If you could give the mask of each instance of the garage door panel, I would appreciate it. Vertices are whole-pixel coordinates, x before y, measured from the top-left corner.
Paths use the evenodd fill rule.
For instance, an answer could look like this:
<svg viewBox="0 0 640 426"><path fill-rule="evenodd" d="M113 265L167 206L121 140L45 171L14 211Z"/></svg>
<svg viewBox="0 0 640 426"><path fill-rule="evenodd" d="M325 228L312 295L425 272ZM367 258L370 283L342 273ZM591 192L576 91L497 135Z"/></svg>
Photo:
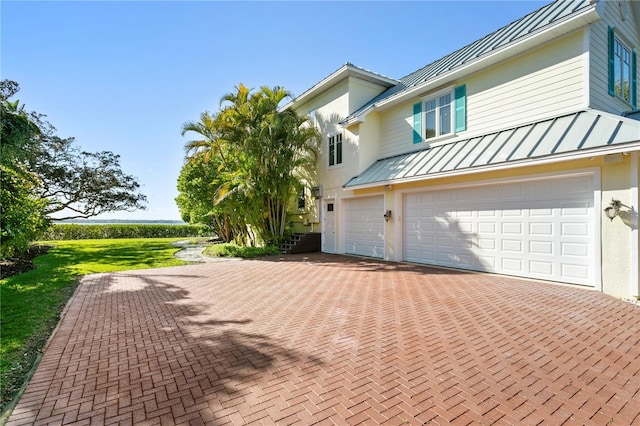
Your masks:
<svg viewBox="0 0 640 426"><path fill-rule="evenodd" d="M520 240L513 240L503 239L502 242L502 251L506 253L521 253L523 252L522 245L522 241Z"/></svg>
<svg viewBox="0 0 640 426"><path fill-rule="evenodd" d="M462 190L433 191L408 195L403 200L403 221L404 260L446 266L486 271L594 286L596 282L595 273L594 200L594 181L592 176L576 177L496 185Z"/></svg>
<svg viewBox="0 0 640 426"><path fill-rule="evenodd" d="M561 255L566 256L574 256L583 257L588 255L589 243L579 243L575 242L571 243L569 242L565 242L561 244Z"/></svg>
<svg viewBox="0 0 640 426"><path fill-rule="evenodd" d="M523 263L522 259L517 258L502 257L502 268L505 272L519 275L524 272L522 267Z"/></svg>
<svg viewBox="0 0 640 426"><path fill-rule="evenodd" d="M529 242L529 253L533 255L545 255L554 256L554 245L552 241L533 240Z"/></svg>
<svg viewBox="0 0 640 426"><path fill-rule="evenodd" d="M384 200L382 196L370 197L346 200L345 203L345 252L349 254L354 254L380 258L384 258ZM414 198L417 202L418 197ZM408 216L406 220L410 220Z"/></svg>
<svg viewBox="0 0 640 426"><path fill-rule="evenodd" d="M532 275L538 275L541 277L547 277L543 279L552 279L553 275L553 263L551 262L533 261L529 261L529 267Z"/></svg>

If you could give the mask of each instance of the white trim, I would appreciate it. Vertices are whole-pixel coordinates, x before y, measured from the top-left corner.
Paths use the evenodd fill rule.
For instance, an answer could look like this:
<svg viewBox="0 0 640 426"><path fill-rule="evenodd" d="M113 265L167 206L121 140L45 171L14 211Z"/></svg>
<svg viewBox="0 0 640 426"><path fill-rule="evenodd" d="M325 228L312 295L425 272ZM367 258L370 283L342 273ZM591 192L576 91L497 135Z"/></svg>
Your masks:
<svg viewBox="0 0 640 426"><path fill-rule="evenodd" d="M598 280L595 284L594 289L601 292L603 291L602 284L602 232L601 228L602 220L602 209L601 168L597 167L585 170L593 170L594 190L594 258L594 278Z"/></svg>
<svg viewBox="0 0 640 426"><path fill-rule="evenodd" d="M563 171L540 173L510 177L505 177L465 182L438 185L426 187L422 187L402 189L398 190L400 194L429 191L437 191L441 190L465 188L484 186L495 184L510 183L520 183L525 182L567 177L599 174L600 170L599 166L579 169Z"/></svg>
<svg viewBox="0 0 640 426"><path fill-rule="evenodd" d="M631 224L631 270L630 295L634 297L640 296L640 267L639 262L640 244L638 226L638 211L640 203L638 184L638 152L631 152L630 183L630 195L632 211Z"/></svg>
<svg viewBox="0 0 640 426"><path fill-rule="evenodd" d="M476 181L403 189L396 191L396 207L398 211L394 232L401 237L396 239L396 259L402 262L404 241L402 222L404 213L398 205L402 205L406 194L477 187L495 184L510 184L570 177L589 176L593 177L593 212L592 217L593 229L593 246L591 255L594 260L598 259L602 254L601 245L601 169L596 167L568 171L552 172L513 177L489 179ZM592 290L602 291L602 273L601 269L602 261L594 263L593 278L595 281Z"/></svg>
<svg viewBox="0 0 640 426"><path fill-rule="evenodd" d="M431 144L431 143L440 142L445 139L451 138L456 136L455 129L455 85L451 85L440 90L426 94L420 99L421 105L421 142L414 142L414 144L423 143L425 142ZM442 135L440 126L441 120L441 114L440 97L450 95L449 111L450 117L450 132ZM427 121L426 116L427 112L426 105L426 101L435 101L436 105L435 110L435 128L436 135L430 138L426 138L426 131Z"/></svg>
<svg viewBox="0 0 640 426"><path fill-rule="evenodd" d="M591 61L590 42L592 30L589 26L583 33L583 54L582 52L583 60L583 82L588 82L587 84L583 84L583 104L584 108L591 108L591 81L590 77L591 71Z"/></svg>
<svg viewBox="0 0 640 426"><path fill-rule="evenodd" d="M344 161L344 142L345 138L344 131L339 131L334 133L329 133L326 139L326 151L327 155L326 168L329 170L337 168L343 167ZM336 152L337 145L337 141L334 141L334 165L329 164L331 159L330 155L331 151L330 148L331 138L336 138L339 134L340 138L340 154L341 160L338 164L337 159L337 150Z"/></svg>
<svg viewBox="0 0 640 426"><path fill-rule="evenodd" d="M320 93L341 81L345 78L352 76L358 77L363 80L371 82L375 82L384 87L391 87L397 85L399 81L356 66L350 63L346 63L337 70L304 92L299 96L295 98L279 109L279 111L283 111L292 108L294 104L301 104L305 99L310 98Z"/></svg>

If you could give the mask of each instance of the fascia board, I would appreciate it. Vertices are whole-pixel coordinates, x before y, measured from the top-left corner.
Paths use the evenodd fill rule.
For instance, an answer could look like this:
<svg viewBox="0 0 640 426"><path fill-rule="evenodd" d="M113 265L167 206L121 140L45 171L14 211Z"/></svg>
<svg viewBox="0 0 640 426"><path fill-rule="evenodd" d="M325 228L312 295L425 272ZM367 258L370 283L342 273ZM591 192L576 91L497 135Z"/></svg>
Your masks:
<svg viewBox="0 0 640 426"><path fill-rule="evenodd" d="M300 104L309 99L327 90L341 81L349 77L356 77L368 82L377 84L388 87L398 84L397 80L374 73L347 63L330 75L316 84L288 103L279 109L282 111L292 108L294 104Z"/></svg>
<svg viewBox="0 0 640 426"><path fill-rule="evenodd" d="M555 154L547 157L534 159L529 159L514 161L500 165L490 165L465 169L457 171L456 170L428 175L414 177L403 179L396 179L351 186L342 186L347 190L357 190L377 187L387 185L393 185L424 181L446 177L460 176L492 171L499 171L506 170L528 166L536 166L556 163L571 160L575 160L607 155L640 151L640 141L635 141L622 144L618 144L613 146L601 147L575 152L576 151L559 154Z"/></svg>
<svg viewBox="0 0 640 426"><path fill-rule="evenodd" d="M463 78L475 72L493 65L538 46L553 39L584 27L601 19L594 5L578 14L567 18L559 23L540 32L526 36L512 44L506 45L484 56L476 58L461 66L437 77L426 81L416 86L385 99L370 106L359 114L340 123L345 127L364 122L366 115L374 110L382 111L398 104L444 85Z"/></svg>

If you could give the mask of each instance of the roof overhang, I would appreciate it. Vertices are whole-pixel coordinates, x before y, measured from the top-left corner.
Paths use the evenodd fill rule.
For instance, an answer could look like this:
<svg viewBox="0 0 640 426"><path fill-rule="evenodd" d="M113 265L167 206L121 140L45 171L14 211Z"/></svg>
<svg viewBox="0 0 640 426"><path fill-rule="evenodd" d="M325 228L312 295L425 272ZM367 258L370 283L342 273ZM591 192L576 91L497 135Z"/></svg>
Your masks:
<svg viewBox="0 0 640 426"><path fill-rule="evenodd" d="M345 189L354 190L382 187L386 185L394 185L406 183L426 181L444 177L461 176L491 171L507 170L521 167L543 165L557 163L569 160L585 159L614 154L625 154L636 151L640 151L640 141L636 141L628 144L600 149L585 150L575 154L570 153L529 160L520 160L501 165L493 166L481 166L470 169L437 173L432 174L421 177L398 179L393 179L367 184L349 186L345 185Z"/></svg>
<svg viewBox="0 0 640 426"><path fill-rule="evenodd" d="M398 84L397 80L384 76L356 66L350 63L346 63L340 68L282 107L279 109L284 110L292 108L295 104L299 105L307 101L329 89L349 77L353 77L388 88Z"/></svg>
<svg viewBox="0 0 640 426"><path fill-rule="evenodd" d="M575 14L570 15L551 26L522 37L516 41L473 59L438 76L384 99L369 106L358 113L349 117L340 124L347 127L364 122L366 115L373 111L383 111L396 105L448 84L458 81L469 75L499 63L509 58L526 52L534 48L559 37L573 32L601 19L597 9L597 2Z"/></svg>
<svg viewBox="0 0 640 426"><path fill-rule="evenodd" d="M358 176L351 179L344 185L345 189L361 189L378 187L386 185L415 182L440 178L554 163L636 151L640 151L640 121L595 110L586 110L571 114L446 144L427 149L378 160Z"/></svg>

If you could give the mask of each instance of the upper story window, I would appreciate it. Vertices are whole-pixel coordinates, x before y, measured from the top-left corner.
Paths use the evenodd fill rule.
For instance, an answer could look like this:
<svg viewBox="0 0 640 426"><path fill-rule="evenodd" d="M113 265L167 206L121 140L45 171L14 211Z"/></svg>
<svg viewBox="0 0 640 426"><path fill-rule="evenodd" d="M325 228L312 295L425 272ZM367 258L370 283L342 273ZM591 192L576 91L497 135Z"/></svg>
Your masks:
<svg viewBox="0 0 640 426"><path fill-rule="evenodd" d="M614 41L614 85L615 95L629 102L631 101L630 94L631 83L630 79L631 73L631 50L626 46L616 37Z"/></svg>
<svg viewBox="0 0 640 426"><path fill-rule="evenodd" d="M342 133L338 133L329 137L328 142L328 164L330 167L335 166L342 164L342 145L343 137Z"/></svg>
<svg viewBox="0 0 640 426"><path fill-rule="evenodd" d="M453 133L452 132L453 126L453 115L451 110L452 106L451 104L452 94L453 93L449 92L446 94L429 99L424 102L425 120L424 133L423 135L424 139L428 139Z"/></svg>
<svg viewBox="0 0 640 426"><path fill-rule="evenodd" d="M629 102L635 108L636 106L636 52L625 43L616 33L614 28L609 27L608 32L608 88L609 94Z"/></svg>
<svg viewBox="0 0 640 426"><path fill-rule="evenodd" d="M413 105L413 142L418 143L443 136L452 135L457 132L466 130L466 85L461 85L426 97L423 101Z"/></svg>

